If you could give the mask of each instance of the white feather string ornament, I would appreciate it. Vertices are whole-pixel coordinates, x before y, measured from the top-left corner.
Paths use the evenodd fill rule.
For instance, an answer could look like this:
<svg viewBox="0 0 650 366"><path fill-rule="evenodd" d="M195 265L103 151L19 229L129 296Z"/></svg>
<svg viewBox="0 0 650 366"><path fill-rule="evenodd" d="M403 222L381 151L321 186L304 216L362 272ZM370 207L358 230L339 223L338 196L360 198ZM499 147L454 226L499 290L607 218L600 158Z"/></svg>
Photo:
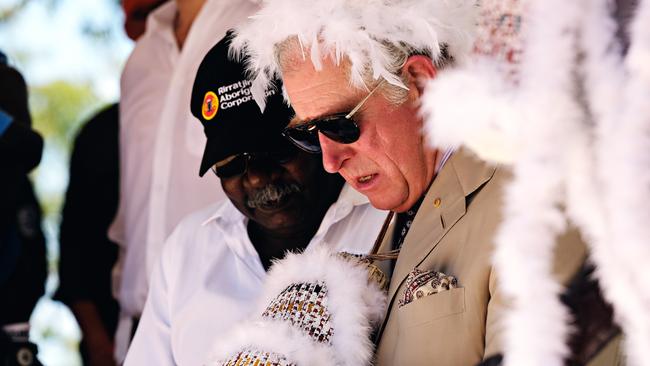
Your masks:
<svg viewBox="0 0 650 366"><path fill-rule="evenodd" d="M500 40L489 39L495 35L503 38L501 30L490 24L483 24L482 38L475 47L479 53L464 67L442 73L428 84L423 103L423 112L428 118L427 124L429 137L437 147L467 145L485 160L513 164L514 179L505 193L504 222L498 234L494 260L504 292L513 299L513 308L506 317L504 326L505 364L510 365L562 365L568 352L566 341L569 333L567 311L557 298L563 289L551 275L555 238L566 229L566 217L559 209L565 194L563 177L567 168L562 147L570 144L570 130L579 129L582 114L572 95L574 82L571 66L574 62L576 20L579 16L579 5L574 2L569 7L557 1L511 1L506 5L499 1L483 1L482 14L487 22L501 22L505 17L517 18L524 13L523 29L517 29ZM526 41L521 61L513 56L522 48L522 37ZM459 108L458 97L462 93L470 98L463 98L463 108ZM562 14L556 14L559 7L563 8Z"/></svg>
<svg viewBox="0 0 650 366"><path fill-rule="evenodd" d="M566 169L562 147L571 144L571 132L579 126L583 115L574 98L574 71L577 21L581 10L579 1L567 3L561 0L524 1L525 18L523 33L526 46L522 55L520 85L516 101L524 117L520 122L520 140L525 141L513 166L514 177L505 193L504 221L497 234L494 262L501 281L502 289L513 301L513 307L505 317L506 330L504 340L506 352L504 356L505 365L563 365L568 352L567 340L569 335L568 312L558 299L564 288L551 276L553 263L555 240L566 228L566 218L561 209L565 193L563 177Z"/></svg>
<svg viewBox="0 0 650 366"><path fill-rule="evenodd" d="M650 29L647 23L650 2L644 1L639 5L631 34L631 45L627 57L623 61L621 48L617 46L615 38L616 26L611 18L610 1L599 1L592 4L590 16L585 24L583 48L586 54L586 88L591 112L595 122L597 165L594 175L594 180L601 183L601 199L605 207L600 211L605 216L602 237L594 242L592 254L598 266L596 273L607 297L614 305L617 317L626 335L626 347L630 365L641 365L646 363L648 346L650 342L650 289L650 277L645 267L650 259L650 164L650 108L647 101L650 96L650 79L648 75Z"/></svg>
<svg viewBox="0 0 650 366"><path fill-rule="evenodd" d="M595 274L606 298L613 304L619 320L627 334L626 323L620 315L631 314L634 308L633 290L628 280L623 279L627 270L623 265L608 233L610 224L606 213L607 208L601 176L597 144L598 125L602 115L612 113L618 103L617 89L622 85L621 74L615 71L607 77L592 77L605 69L618 70L621 65L620 50L616 47L614 38L615 24L610 15L610 10L606 1L592 1L584 10L584 17L581 26L580 49L584 50L585 56L583 63L584 90L591 119L589 148L589 159L575 162L574 169L568 177L568 184L570 195L567 204L568 212L581 229L583 235L589 245L591 260L596 265ZM608 99L611 104L607 107L594 101Z"/></svg>
<svg viewBox="0 0 650 366"><path fill-rule="evenodd" d="M610 214L613 218L613 235L615 240L627 243L628 249L622 253L626 255L629 263L634 265L630 268L633 272L633 284L640 290L647 309L650 309L650 272L642 266L650 260L650 191L650 124L650 50L650 26L648 22L650 15L650 1L641 1L632 26L630 49L625 59L626 83L624 89L621 115L617 123L616 133L601 146L604 156L607 143L616 144L611 146L609 156L617 157L617 163L610 175L609 184L606 188L609 202L613 210Z"/></svg>
<svg viewBox="0 0 650 366"><path fill-rule="evenodd" d="M406 88L398 76L392 73L388 45L401 47L405 43L417 49L430 51L434 59L438 59L444 46L459 63L471 48L475 26L476 0L431 1L409 0L267 0L262 2L261 10L253 17L254 21L238 27L231 48L233 55L247 55L247 68L254 80L252 90L255 99L262 109L264 105L263 91L274 76L281 76L275 53L275 45L293 37L297 38L303 48L303 58L309 58L318 71L324 57L331 57L339 64L345 56L350 63L350 81L355 87L366 88L363 75L369 69L374 80L382 78L391 84Z"/></svg>
<svg viewBox="0 0 650 366"><path fill-rule="evenodd" d="M632 284L642 295L644 314L643 323L635 323L634 335L629 337L629 354L637 365L647 364L647 351L650 344L650 274L646 267L650 260L650 105L650 21L650 1L645 0L640 2L631 30L631 45L624 63L628 78L624 93L624 109L622 113L620 133L615 136L617 144L613 146L612 153L621 159L610 176L610 184L607 188L608 201L613 209L610 214L615 218L613 229L613 238L615 243L627 243L630 249L625 251L629 267L633 272Z"/></svg>

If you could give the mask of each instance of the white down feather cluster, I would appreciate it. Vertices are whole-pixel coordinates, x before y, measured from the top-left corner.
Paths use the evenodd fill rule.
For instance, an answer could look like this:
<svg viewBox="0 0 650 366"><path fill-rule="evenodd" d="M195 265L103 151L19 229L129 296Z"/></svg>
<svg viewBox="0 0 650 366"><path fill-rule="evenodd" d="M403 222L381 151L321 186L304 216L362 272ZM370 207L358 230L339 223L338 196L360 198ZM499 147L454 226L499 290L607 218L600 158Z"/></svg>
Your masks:
<svg viewBox="0 0 650 366"><path fill-rule="evenodd" d="M400 45L405 43L416 49L431 51L434 58L439 57L443 44L447 47L450 54L459 62L471 49L477 9L476 0L303 0L264 0L260 11L250 18L250 22L238 27L231 48L234 54L247 56L247 67L253 78L252 91L256 101L263 109L263 92L273 78L281 76L275 53L275 45L295 36L303 48L303 56L310 59L318 70L324 57L331 57L337 64L347 57L351 65L350 80L353 86L366 88L362 75L370 69L374 79L382 78L391 84L406 88L399 77L390 72L391 66L386 44Z"/></svg>
<svg viewBox="0 0 650 366"><path fill-rule="evenodd" d="M282 355L292 364L301 365L324 365L357 366L370 365L373 355L374 347L370 338L373 329L382 320L386 309L386 294L376 283L369 281L367 267L353 258L346 258L330 250L326 245L306 249L302 254L289 254L283 259L274 263L269 272L259 302L257 315L235 327L232 332L222 338L214 344L210 365L223 365L223 360L236 355L244 348L251 348L264 352ZM330 342L316 342L297 327L291 325L288 321L265 318L261 315L275 298L291 285L301 283L323 283L327 288L327 310L331 315L330 321L333 331Z"/></svg>
<svg viewBox="0 0 650 366"><path fill-rule="evenodd" d="M425 127L429 141L439 149L455 149L463 145L468 147L484 160L488 161L508 164L512 163L521 150L524 142L518 138L521 133L521 122L523 114L522 108L516 108L518 97L513 85L500 74L494 60L481 56L462 69L451 69L439 73L435 80L428 83L425 92L420 111L428 121ZM459 101L464 105L459 109Z"/></svg>
<svg viewBox="0 0 650 366"><path fill-rule="evenodd" d="M521 140L523 115L525 109L522 104L518 86L521 48L522 50L521 31L522 0L481 0L476 35L472 53L463 64L438 73L435 78L427 83L420 111L427 121L425 129L432 144L439 148L455 148L464 145L473 150L478 156L487 161L509 164L514 162L525 143Z"/></svg>

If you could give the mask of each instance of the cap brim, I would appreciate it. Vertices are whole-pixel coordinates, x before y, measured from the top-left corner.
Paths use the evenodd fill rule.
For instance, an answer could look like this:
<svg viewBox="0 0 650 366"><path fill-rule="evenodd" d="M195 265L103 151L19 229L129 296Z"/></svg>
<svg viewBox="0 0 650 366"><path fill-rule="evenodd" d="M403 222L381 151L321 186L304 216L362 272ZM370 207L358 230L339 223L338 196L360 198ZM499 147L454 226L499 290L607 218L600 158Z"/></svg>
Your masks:
<svg viewBox="0 0 650 366"><path fill-rule="evenodd" d="M217 145L218 143L213 139L208 139L205 147L200 167L199 174L200 177L203 177L208 170L216 163L219 161L218 155L221 149Z"/></svg>
<svg viewBox="0 0 650 366"><path fill-rule="evenodd" d="M222 139L208 138L201 163L199 174L200 178L216 163L230 156L245 152L253 153L258 152L277 152L287 148L294 148L293 144L286 139L281 135L266 131L257 131L261 135L256 138L252 138L246 141L236 141L233 139Z"/></svg>

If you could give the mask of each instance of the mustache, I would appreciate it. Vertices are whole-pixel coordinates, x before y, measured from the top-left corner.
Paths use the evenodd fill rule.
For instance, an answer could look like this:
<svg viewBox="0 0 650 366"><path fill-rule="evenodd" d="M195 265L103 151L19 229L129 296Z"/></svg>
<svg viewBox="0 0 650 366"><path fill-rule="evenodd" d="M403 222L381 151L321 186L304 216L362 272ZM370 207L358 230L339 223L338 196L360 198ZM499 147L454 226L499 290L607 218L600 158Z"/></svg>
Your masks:
<svg viewBox="0 0 650 366"><path fill-rule="evenodd" d="M293 193L298 193L302 191L301 187L294 183L287 183L285 184L270 184L252 193L246 202L247 206L251 208L256 208L267 205L275 201L276 202Z"/></svg>

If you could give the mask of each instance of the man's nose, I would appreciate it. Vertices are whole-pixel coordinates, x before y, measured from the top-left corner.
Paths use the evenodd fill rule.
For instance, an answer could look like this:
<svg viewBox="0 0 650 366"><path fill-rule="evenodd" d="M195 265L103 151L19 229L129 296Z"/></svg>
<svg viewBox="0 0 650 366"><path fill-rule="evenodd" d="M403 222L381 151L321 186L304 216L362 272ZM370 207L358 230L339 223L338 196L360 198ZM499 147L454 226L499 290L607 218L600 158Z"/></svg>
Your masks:
<svg viewBox="0 0 650 366"><path fill-rule="evenodd" d="M339 143L330 139L321 133L319 131L319 140L322 152L323 166L326 171L330 173L337 173L342 167L345 161L352 156L353 150L350 145Z"/></svg>
<svg viewBox="0 0 650 366"><path fill-rule="evenodd" d="M280 167L266 159L259 159L253 158L248 161L247 172L246 170L244 182L249 188L262 188L272 182L281 174Z"/></svg>

